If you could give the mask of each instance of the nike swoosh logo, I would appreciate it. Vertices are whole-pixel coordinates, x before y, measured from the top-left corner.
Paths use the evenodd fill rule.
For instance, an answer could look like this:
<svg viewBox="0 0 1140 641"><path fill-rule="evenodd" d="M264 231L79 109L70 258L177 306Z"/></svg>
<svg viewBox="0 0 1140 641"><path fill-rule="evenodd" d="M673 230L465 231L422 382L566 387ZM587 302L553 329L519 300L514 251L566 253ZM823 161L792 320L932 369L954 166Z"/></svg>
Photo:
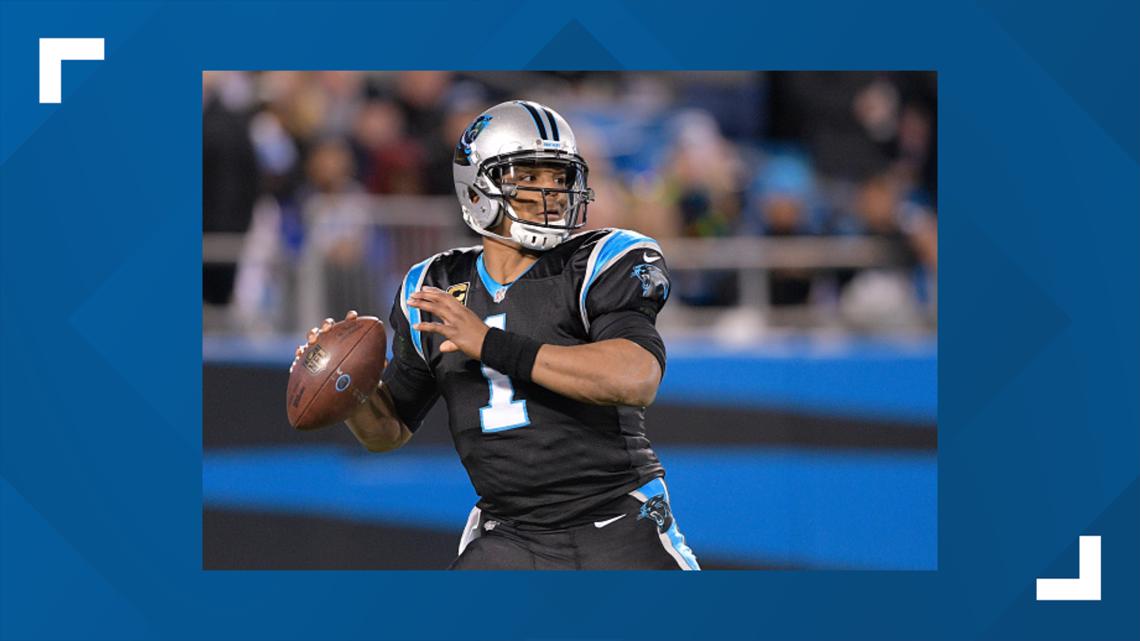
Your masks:
<svg viewBox="0 0 1140 641"><path fill-rule="evenodd" d="M600 529L626 516L627 515L623 514L616 517L603 521L594 522L595 527Z"/></svg>
<svg viewBox="0 0 1140 641"><path fill-rule="evenodd" d="M660 260L661 256L651 256L647 253L643 253L643 260L649 263L654 262Z"/></svg>

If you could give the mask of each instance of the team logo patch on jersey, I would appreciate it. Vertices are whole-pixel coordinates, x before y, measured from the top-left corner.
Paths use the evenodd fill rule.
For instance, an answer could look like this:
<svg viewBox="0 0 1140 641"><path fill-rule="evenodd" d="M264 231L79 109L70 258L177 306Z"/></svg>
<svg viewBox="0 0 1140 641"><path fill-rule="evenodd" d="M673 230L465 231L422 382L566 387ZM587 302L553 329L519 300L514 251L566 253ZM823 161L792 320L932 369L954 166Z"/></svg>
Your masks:
<svg viewBox="0 0 1140 641"><path fill-rule="evenodd" d="M669 282L663 270L655 264L642 263L634 267L631 273L631 277L636 278L640 281L643 297L665 301L669 294Z"/></svg>
<svg viewBox="0 0 1140 641"><path fill-rule="evenodd" d="M672 525L673 521L669 504L664 494L652 497L641 506L640 513L637 520L646 519L651 519L656 523L659 533L665 533Z"/></svg>
<svg viewBox="0 0 1140 641"><path fill-rule="evenodd" d="M446 292L458 300L462 304L466 305L466 298L470 283L468 282L458 283L447 288Z"/></svg>

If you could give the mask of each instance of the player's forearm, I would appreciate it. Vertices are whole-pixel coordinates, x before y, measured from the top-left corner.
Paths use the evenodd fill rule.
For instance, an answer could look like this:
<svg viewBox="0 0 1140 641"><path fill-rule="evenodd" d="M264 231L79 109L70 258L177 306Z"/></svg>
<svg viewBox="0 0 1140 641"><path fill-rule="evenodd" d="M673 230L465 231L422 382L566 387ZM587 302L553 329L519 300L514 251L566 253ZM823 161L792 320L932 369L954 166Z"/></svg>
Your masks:
<svg viewBox="0 0 1140 641"><path fill-rule="evenodd" d="M361 406L345 423L356 438L364 447L373 452L382 452L394 450L405 444L411 438L412 433L399 418L395 410L395 406L390 394L384 386L380 386L369 398L368 402Z"/></svg>
<svg viewBox="0 0 1140 641"><path fill-rule="evenodd" d="M631 341L622 338L574 346L543 345L537 355L531 377L535 383L575 400L598 405L616 405L647 406L653 402L660 381L661 371L658 362L648 351Z"/></svg>

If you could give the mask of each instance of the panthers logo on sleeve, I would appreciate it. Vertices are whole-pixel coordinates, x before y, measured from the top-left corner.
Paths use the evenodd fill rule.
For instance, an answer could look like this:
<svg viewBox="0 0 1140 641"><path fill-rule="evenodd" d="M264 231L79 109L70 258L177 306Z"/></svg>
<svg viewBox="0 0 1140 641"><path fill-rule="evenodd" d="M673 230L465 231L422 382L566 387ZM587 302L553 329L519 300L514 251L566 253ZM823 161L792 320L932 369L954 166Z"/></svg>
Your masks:
<svg viewBox="0 0 1140 641"><path fill-rule="evenodd" d="M659 300L663 302L667 299L669 292L669 281L662 269L654 264L642 263L633 268L631 276L639 280L642 288L642 297Z"/></svg>
<svg viewBox="0 0 1140 641"><path fill-rule="evenodd" d="M664 533L672 527L673 521L670 506L665 495L657 495L646 501L641 507L638 520L647 519L651 519L656 524L659 533Z"/></svg>

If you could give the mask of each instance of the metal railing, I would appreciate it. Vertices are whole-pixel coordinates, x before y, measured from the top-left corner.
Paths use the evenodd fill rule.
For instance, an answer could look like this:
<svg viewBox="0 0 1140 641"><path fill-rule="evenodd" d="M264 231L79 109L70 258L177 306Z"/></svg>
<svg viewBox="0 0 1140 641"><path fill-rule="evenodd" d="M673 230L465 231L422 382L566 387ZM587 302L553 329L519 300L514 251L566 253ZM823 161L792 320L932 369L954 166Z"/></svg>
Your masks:
<svg viewBox="0 0 1140 641"><path fill-rule="evenodd" d="M203 263L239 265L239 274L252 269L271 276L264 285L279 290L271 331L296 331L345 306L386 315L401 277L411 265L449 247L477 244L480 240L461 223L453 197L358 196L318 197L305 204L303 215L307 238L299 252L250 249L251 245L272 237L272 232L259 234L208 233L203 235ZM769 276L773 270L792 270L822 275L832 271L899 268L906 264L906 255L895 245L874 237L782 237L675 238L660 240L671 272L715 272L735 274L737 291L731 308L748 311L763 324L820 324L821 313L808 308L772 310L769 293ZM726 313L724 306L713 311L691 308L675 297L670 302L668 323L675 325L704 323L712 315ZM205 330L233 329L235 314L214 309L206 312ZM337 243L355 244L360 252L357 261L334 260ZM242 299L235 301L240 316L258 315L259 310ZM822 312L822 323L834 321L835 310ZM237 322L237 329L249 329L249 323ZM331 226L339 229L324 234L320 229Z"/></svg>

